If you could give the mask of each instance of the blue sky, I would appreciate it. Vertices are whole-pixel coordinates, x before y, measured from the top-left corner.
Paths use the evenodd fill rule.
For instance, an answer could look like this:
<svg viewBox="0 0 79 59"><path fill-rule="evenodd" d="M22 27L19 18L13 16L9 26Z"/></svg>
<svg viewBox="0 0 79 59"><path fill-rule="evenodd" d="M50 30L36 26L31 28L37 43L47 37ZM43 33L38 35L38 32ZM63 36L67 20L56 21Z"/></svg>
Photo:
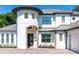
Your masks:
<svg viewBox="0 0 79 59"><path fill-rule="evenodd" d="M63 10L61 9L66 10L70 10L70 11L75 8L75 5L33 5L33 7L36 7L40 9L48 9L46 8L58 9ZM0 14L7 13L7 12L11 12L13 8L20 6L21 5L0 5Z"/></svg>

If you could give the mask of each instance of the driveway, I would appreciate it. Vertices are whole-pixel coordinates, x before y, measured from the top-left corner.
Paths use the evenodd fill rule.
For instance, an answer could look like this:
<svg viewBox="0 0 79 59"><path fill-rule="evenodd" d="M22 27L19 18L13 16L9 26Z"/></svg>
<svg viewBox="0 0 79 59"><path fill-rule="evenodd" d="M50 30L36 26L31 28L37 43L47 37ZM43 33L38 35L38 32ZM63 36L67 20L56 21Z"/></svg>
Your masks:
<svg viewBox="0 0 79 59"><path fill-rule="evenodd" d="M32 48L24 49L12 48L0 48L0 54L76 54L76 53L66 49L58 49L46 48L34 48L36 49Z"/></svg>

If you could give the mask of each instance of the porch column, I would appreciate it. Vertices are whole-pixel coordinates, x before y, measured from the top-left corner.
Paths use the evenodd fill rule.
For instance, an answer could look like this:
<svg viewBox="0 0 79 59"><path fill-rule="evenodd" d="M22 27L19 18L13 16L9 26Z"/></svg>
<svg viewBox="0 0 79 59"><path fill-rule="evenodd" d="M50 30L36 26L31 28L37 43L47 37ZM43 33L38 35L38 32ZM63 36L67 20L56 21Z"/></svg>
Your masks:
<svg viewBox="0 0 79 59"><path fill-rule="evenodd" d="M28 29L26 27L26 48L28 48Z"/></svg>
<svg viewBox="0 0 79 59"><path fill-rule="evenodd" d="M34 31L34 43L33 47L36 48L38 47L37 43L38 39L38 33L37 29L35 33Z"/></svg>

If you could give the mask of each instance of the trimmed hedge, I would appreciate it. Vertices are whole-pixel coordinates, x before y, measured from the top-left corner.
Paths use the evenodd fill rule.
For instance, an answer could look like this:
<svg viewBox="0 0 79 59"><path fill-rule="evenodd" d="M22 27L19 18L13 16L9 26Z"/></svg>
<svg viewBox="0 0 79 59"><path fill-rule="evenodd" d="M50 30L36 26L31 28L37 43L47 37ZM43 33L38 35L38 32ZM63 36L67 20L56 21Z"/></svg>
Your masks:
<svg viewBox="0 0 79 59"><path fill-rule="evenodd" d="M14 45L0 45L0 48L16 48L16 46Z"/></svg>
<svg viewBox="0 0 79 59"><path fill-rule="evenodd" d="M40 45L39 48L54 48L54 46L50 45Z"/></svg>

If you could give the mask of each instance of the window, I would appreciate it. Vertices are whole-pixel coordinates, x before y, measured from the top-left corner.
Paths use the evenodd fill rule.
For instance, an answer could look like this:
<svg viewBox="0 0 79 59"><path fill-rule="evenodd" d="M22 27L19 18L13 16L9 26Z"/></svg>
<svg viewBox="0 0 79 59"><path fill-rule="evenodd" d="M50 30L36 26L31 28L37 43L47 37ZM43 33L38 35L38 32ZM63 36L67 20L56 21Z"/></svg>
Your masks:
<svg viewBox="0 0 79 59"><path fill-rule="evenodd" d="M62 23L66 22L65 21L65 16L62 16Z"/></svg>
<svg viewBox="0 0 79 59"><path fill-rule="evenodd" d="M42 17L42 24L51 24L51 17Z"/></svg>
<svg viewBox="0 0 79 59"><path fill-rule="evenodd" d="M55 21L55 15L53 18L53 21Z"/></svg>
<svg viewBox="0 0 79 59"><path fill-rule="evenodd" d="M32 17L34 20L34 13L32 13Z"/></svg>
<svg viewBox="0 0 79 59"><path fill-rule="evenodd" d="M25 12L25 18L28 18L28 12Z"/></svg>
<svg viewBox="0 0 79 59"><path fill-rule="evenodd" d="M6 42L8 45L9 41L9 34L6 34Z"/></svg>
<svg viewBox="0 0 79 59"><path fill-rule="evenodd" d="M75 17L73 17L72 20L75 20Z"/></svg>
<svg viewBox="0 0 79 59"><path fill-rule="evenodd" d="M11 34L11 42L13 45L14 41L14 34Z"/></svg>
<svg viewBox="0 0 79 59"><path fill-rule="evenodd" d="M1 43L4 44L4 34L2 34L1 37Z"/></svg>
<svg viewBox="0 0 79 59"><path fill-rule="evenodd" d="M62 33L60 33L60 41L62 41L63 37L62 38Z"/></svg>
<svg viewBox="0 0 79 59"><path fill-rule="evenodd" d="M42 34L42 42L51 42L51 34Z"/></svg>

